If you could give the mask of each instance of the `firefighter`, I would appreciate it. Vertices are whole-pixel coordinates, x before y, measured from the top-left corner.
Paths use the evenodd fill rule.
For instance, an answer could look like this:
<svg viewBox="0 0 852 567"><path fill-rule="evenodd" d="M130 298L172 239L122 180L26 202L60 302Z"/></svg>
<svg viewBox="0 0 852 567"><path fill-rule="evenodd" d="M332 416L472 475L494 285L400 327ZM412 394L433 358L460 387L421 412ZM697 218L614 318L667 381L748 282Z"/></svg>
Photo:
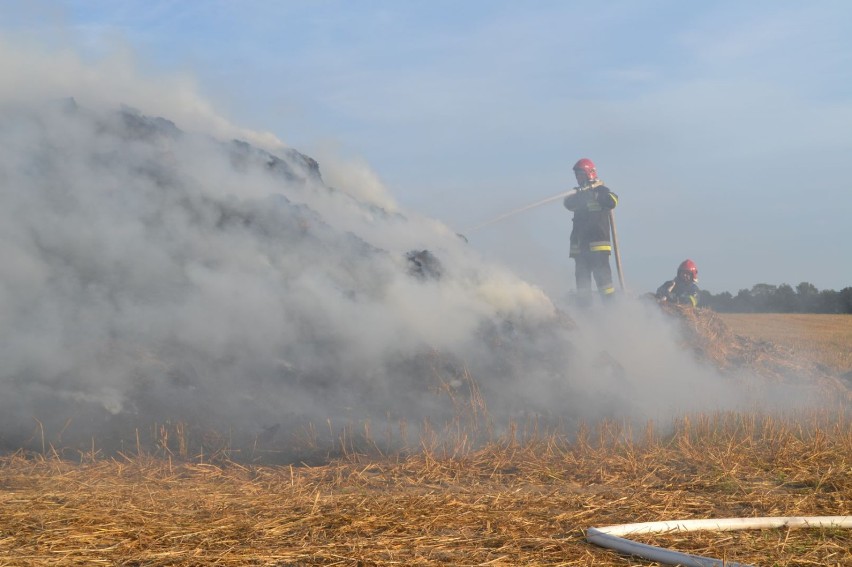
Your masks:
<svg viewBox="0 0 852 567"><path fill-rule="evenodd" d="M575 259L575 281L581 304L588 304L591 300L591 279L594 277L598 292L605 298L612 297L615 291L609 259L612 249L610 219L610 212L618 204L618 197L598 178L594 164L590 159L584 158L576 162L573 168L578 185L575 191L566 196L563 205L573 213L573 227L570 237L570 257Z"/></svg>
<svg viewBox="0 0 852 567"><path fill-rule="evenodd" d="M698 300L699 289L697 284L698 280L698 272L696 264L690 259L686 259L680 264L677 270L676 278L665 282L657 290L655 296L658 301L674 303L693 307L697 306Z"/></svg>

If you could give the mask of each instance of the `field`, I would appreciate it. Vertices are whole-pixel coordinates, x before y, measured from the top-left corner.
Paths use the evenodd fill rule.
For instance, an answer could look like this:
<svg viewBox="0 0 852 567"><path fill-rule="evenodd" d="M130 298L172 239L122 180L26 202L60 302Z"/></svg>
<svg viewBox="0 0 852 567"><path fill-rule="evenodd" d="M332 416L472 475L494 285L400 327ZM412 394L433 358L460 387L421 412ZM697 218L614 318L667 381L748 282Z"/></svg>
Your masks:
<svg viewBox="0 0 852 567"><path fill-rule="evenodd" d="M267 466L196 457L181 458L167 450L108 456L90 453L70 461L48 451L38 454L17 453L0 458L0 565L601 565L658 565L591 545L585 539L585 529L614 524L696 518L848 515L852 506L852 416L848 404L787 415L725 414L682 416L671 428L649 424L637 432L612 421L594 424L570 439L529 422L480 446L472 445L463 430L444 440L423 438L420 446L384 455L376 446L372 451L350 451L321 466ZM636 541L745 564L788 566L852 566L852 532L847 529L773 529L752 531L671 533L633 537ZM843 357L852 347L848 332L816 332L807 316L724 316L734 330L758 341L775 340L796 349L796 357L808 357L839 372L848 369ZM788 322L795 322L799 334L779 335ZM719 335L718 323L711 317L713 333Z"/></svg>
<svg viewBox="0 0 852 567"><path fill-rule="evenodd" d="M811 359L825 366L832 371L842 374L852 371L852 315L800 314L770 314L719 314L720 318L736 333L771 342L791 349L796 356Z"/></svg>

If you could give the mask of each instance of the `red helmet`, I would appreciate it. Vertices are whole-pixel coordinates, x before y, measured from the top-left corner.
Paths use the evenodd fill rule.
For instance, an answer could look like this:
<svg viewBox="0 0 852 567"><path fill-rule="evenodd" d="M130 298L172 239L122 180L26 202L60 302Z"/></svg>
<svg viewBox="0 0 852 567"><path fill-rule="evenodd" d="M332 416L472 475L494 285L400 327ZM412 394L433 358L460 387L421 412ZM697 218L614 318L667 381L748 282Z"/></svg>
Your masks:
<svg viewBox="0 0 852 567"><path fill-rule="evenodd" d="M575 163L573 169L580 182L580 175L588 182L594 181L597 177L595 165L589 158L583 158Z"/></svg>
<svg viewBox="0 0 852 567"><path fill-rule="evenodd" d="M688 275L693 282L697 281L698 277L698 272L696 264L690 259L686 259L679 266L677 272L679 278L683 275Z"/></svg>

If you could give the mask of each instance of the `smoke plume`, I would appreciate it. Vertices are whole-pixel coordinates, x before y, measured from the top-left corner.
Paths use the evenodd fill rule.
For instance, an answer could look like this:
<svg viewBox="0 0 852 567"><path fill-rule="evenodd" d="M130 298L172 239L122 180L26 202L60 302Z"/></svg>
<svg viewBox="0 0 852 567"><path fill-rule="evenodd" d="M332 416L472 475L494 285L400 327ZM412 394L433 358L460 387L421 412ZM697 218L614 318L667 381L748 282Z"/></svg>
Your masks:
<svg viewBox="0 0 852 567"><path fill-rule="evenodd" d="M5 93L0 110L0 320L0 359L0 446L7 449L38 445L127 447L140 433L155 438L157 424L185 424L199 432L217 431L236 445L287 446L295 432L353 424L437 424L481 410L495 428L529 416L570 423L600 418L663 419L688 411L734 408L753 399L735 383L696 363L677 341L676 330L653 307L626 298L595 315L564 313L539 289L500 266L484 261L463 236L436 220L401 210L364 164L333 164L334 183L324 181L321 164L291 148L262 149L264 136L238 136L242 132L217 119L204 134L180 128L170 117L76 95L71 84L57 81L76 97L23 103Z"/></svg>

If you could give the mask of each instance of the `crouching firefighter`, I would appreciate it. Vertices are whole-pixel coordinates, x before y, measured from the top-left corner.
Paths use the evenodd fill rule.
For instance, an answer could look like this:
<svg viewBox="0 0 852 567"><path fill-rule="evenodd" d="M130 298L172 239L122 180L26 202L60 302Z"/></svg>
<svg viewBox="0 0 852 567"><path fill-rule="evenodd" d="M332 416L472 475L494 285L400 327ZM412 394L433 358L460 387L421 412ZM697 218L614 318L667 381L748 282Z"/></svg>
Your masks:
<svg viewBox="0 0 852 567"><path fill-rule="evenodd" d="M696 307L698 302L699 289L697 284L698 280L698 272L696 264L690 259L686 259L680 264L677 270L676 278L665 282L657 289L655 296L659 302L667 302Z"/></svg>
<svg viewBox="0 0 852 567"><path fill-rule="evenodd" d="M593 276L599 292L603 298L611 298L615 291L609 259L613 249L611 238L610 214L619 201L617 195L609 190L597 176L595 165L590 159L582 158L573 167L578 186L564 198L564 206L573 213L573 227L570 237L570 257L575 260L575 278L579 301L583 306L591 303L591 280Z"/></svg>

